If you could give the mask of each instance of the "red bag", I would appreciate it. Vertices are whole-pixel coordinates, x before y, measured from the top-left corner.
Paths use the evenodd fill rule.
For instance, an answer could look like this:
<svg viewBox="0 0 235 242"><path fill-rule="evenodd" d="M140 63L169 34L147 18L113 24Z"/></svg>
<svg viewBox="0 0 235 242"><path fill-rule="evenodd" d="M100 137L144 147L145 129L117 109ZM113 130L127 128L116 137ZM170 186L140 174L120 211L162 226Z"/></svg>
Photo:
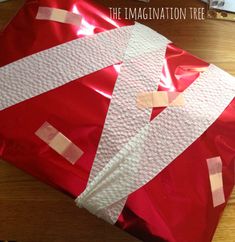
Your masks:
<svg viewBox="0 0 235 242"><path fill-rule="evenodd" d="M45 182L57 188L67 192L74 198L78 196L86 189L89 176L98 148L109 108L112 95L122 64L118 61L109 66L83 76L51 90L3 109L0 113L0 157ZM234 184L235 119L234 102L233 100L210 127L153 179L143 186L129 195L124 207L117 220L116 225L144 241L198 241L211 241L220 217L232 191ZM6 97L14 101L16 92L18 96L18 85L13 86L8 79L1 79L1 71L5 71L6 67L29 56L73 40L80 39L126 26L131 26L135 23L119 20L110 20L108 11L91 1L79 0L61 0L55 1L41 0L36 1L28 0L17 15L0 35L0 55L4 57L0 59L0 80L8 92ZM207 70L209 64L180 49L170 42L166 47L165 59L162 64L163 69L158 91L172 91L183 92L199 78L201 72ZM72 165L61 150L55 151L53 144L47 144L35 134L45 122L49 123L70 145L70 142L84 153ZM36 19L39 7L45 7L61 9L78 14L83 18L80 26L47 20ZM223 186L220 190L226 202L214 208L212 198L210 175L217 174L216 180L222 173ZM216 160L222 161L222 167L217 166L221 171L210 170L210 158L221 157ZM152 115L148 118L154 120L167 108L153 108ZM30 92L37 89L37 83L28 89L25 85L25 93L21 93L23 98ZM9 73L9 78L13 75L13 79L19 75L19 69L14 72ZM34 74L40 76L43 71L39 66L38 73ZM63 76L58 65L58 77ZM226 91L227 86L221 86L221 90ZM69 21L67 16L63 21ZM63 55L57 58L63 60Z"/></svg>

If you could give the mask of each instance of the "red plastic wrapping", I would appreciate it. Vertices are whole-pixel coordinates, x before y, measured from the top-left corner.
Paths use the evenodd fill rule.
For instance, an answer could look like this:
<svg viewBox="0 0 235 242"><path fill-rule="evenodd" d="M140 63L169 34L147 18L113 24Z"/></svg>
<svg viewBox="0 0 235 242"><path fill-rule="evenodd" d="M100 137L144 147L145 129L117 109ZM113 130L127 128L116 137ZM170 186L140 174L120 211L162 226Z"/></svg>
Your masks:
<svg viewBox="0 0 235 242"><path fill-rule="evenodd" d="M0 112L0 157L38 178L76 197L83 192L86 187L89 175L99 142L119 68L120 62L116 64L69 83L63 86L8 108ZM149 183L130 195L116 225L144 241L206 242L211 240L225 204L214 208L213 206L206 160L211 157L221 156L223 163L223 177L225 197L227 201L234 185L235 127L235 102L232 102L214 124L199 138L164 170ZM132 25L132 22L120 21L110 19L108 11L92 2L84 0L59 0L55 1L43 0L28 0L18 14L1 34L0 41L0 67L27 56L74 39L127 25ZM165 61L163 65L162 78L159 90L174 90L180 92L184 91L200 74L201 69L207 68L209 64L191 55L173 44L169 44L166 51ZM35 136L35 132L44 122L48 122L73 141L85 153L76 164L72 165L61 156L45 145ZM49 21L40 21L35 19L39 6L59 8L81 14L83 18L81 27ZM154 108L152 114L153 120L164 108Z"/></svg>

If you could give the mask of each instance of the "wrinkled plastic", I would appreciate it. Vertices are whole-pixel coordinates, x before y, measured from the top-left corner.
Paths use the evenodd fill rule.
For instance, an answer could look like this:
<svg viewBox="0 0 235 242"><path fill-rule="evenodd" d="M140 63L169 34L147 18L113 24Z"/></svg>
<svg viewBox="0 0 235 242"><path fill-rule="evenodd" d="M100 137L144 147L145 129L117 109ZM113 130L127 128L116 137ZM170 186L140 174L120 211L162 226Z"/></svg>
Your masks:
<svg viewBox="0 0 235 242"><path fill-rule="evenodd" d="M61 87L8 108L0 112L0 157L43 181L68 193L73 197L78 196L85 189L101 135L113 90L119 71L121 62L69 83ZM235 102L232 102L215 123L184 152L156 177L142 188L130 195L116 225L144 241L206 242L211 240L225 204L215 208L213 206L206 160L212 157L221 156L223 163L223 177L225 196L227 201L234 185L235 123ZM93 2L84 0L60 0L56 1L42 0L28 0L24 6L8 26L0 35L0 67L24 57L74 39L94 34L133 23L120 20L116 21L109 18L109 12L104 8L97 5ZM182 92L207 68L209 64L191 55L173 44L169 44L166 50L166 54L159 90L174 91ZM72 165L43 142L34 133L45 122L49 122L85 152L76 164ZM55 7L81 14L83 18L81 27L49 21L37 20L35 18L39 6ZM154 108L151 119L155 118L164 108Z"/></svg>

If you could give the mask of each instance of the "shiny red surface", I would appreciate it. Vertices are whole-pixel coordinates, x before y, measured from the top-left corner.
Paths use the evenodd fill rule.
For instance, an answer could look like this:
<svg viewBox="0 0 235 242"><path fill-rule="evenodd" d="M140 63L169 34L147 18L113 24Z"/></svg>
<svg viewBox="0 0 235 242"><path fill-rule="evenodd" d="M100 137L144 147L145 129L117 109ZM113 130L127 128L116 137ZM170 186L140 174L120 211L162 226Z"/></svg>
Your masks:
<svg viewBox="0 0 235 242"><path fill-rule="evenodd" d="M102 130L108 108L114 85L118 75L117 70L120 63L116 63L116 65L106 68L91 75L86 76L54 90L19 104L0 112L0 154L2 158L12 163L18 167L52 185L56 186L74 196L78 195L85 189L89 174L94 158ZM25 5L0 36L0 55L5 57L0 59L0 66L4 65L29 55L66 42L79 38L128 24L121 21L114 22L108 19L108 12L106 8L98 7L92 2L83 0L77 1L72 0L68 1L51 1L39 0L41 1L28 0ZM73 166L40 141L34 134L37 129L42 125L45 120L50 123L80 147L84 152L82 158ZM60 8L78 13L83 16L82 24L80 28L71 25L58 23L51 21L40 21L35 19L39 5Z"/></svg>
<svg viewBox="0 0 235 242"><path fill-rule="evenodd" d="M40 179L68 193L74 197L78 195L85 189L105 120L116 79L117 79L120 62L115 65L104 69L92 74L71 82L61 87L21 103L0 112L0 157ZM223 161L223 174L225 194L227 200L232 190L234 180L235 128L235 104L233 101L215 123L196 141L153 180L130 196L123 211L116 225L145 241L210 242L224 206L213 208L206 159L215 156L221 156ZM5 57L0 59L0 66L4 65L29 55L71 40L129 24L124 21L114 21L110 19L107 10L90 1L80 0L60 0L56 1L42 0L28 0L25 5L0 36L0 55ZM205 62L170 44L167 48L159 90L173 90L182 91L186 88L200 75L199 70L208 66ZM33 133L46 121L50 123L81 148L85 153L74 167L37 138ZM80 28L70 25L47 21L40 21L35 19L38 6L45 6L61 8L81 14L84 19ZM153 110L151 120L164 109L158 108Z"/></svg>
<svg viewBox="0 0 235 242"><path fill-rule="evenodd" d="M138 230L138 237L145 241L204 242L211 241L218 222L225 205L214 208L213 206L207 167L206 159L216 156L220 156L223 161L223 178L226 200L228 200L232 190L234 182L234 167L235 145L234 137L235 133L235 104L234 100L214 124L184 152L165 169L149 183L137 191L130 195L123 211L119 218L117 225L135 235ZM200 74L194 70L209 66L208 64L192 56L188 53L170 44L167 49L166 54L166 61L163 68L163 76L161 82L160 90L169 90L184 91ZM153 111L151 119L153 118L164 109L158 108ZM193 67L194 71L187 71Z"/></svg>

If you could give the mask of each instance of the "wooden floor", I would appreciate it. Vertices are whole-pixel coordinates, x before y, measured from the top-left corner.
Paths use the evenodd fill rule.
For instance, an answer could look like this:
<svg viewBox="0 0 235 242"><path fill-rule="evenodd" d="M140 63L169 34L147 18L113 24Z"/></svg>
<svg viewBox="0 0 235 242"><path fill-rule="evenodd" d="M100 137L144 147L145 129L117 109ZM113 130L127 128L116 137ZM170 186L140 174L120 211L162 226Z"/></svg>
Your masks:
<svg viewBox="0 0 235 242"><path fill-rule="evenodd" d="M137 240L120 230L94 217L84 210L76 208L72 199L60 192L38 181L30 176L11 166L4 162L0 162L0 240L15 240L21 242L112 242L133 242ZM143 22L167 37L180 47L185 49L209 62L213 63L235 75L235 23L209 20L205 21L161 21L148 20ZM235 242L235 191L226 209L213 241L216 242ZM14 14L18 7L22 4L23 0L11 0L8 2L0 3L0 29L4 26ZM197 7L204 6L200 1L194 0L152 0L148 6L159 7L165 6L192 7ZM128 7L139 6L144 7L146 3L140 3L133 0L101 0L97 1L103 3L109 6L123 6Z"/></svg>

